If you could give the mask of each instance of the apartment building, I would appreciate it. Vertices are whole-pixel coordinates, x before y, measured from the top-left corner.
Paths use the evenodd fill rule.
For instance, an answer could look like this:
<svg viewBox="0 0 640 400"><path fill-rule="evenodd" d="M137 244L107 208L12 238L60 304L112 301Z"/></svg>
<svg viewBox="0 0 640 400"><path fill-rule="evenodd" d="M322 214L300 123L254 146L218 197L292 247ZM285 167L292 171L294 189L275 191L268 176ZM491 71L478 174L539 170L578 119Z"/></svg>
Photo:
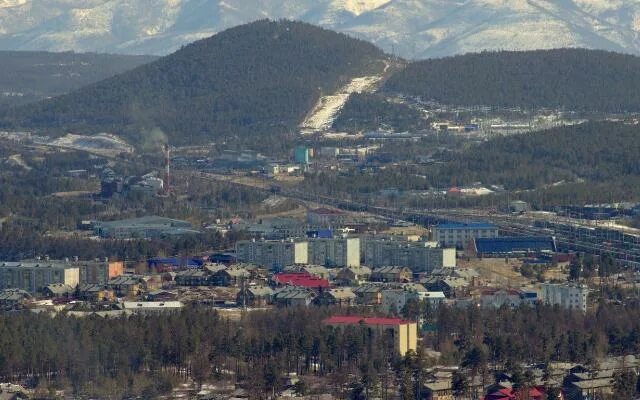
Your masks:
<svg viewBox="0 0 640 400"><path fill-rule="evenodd" d="M5 289L20 289L30 293L35 293L52 284L62 284L74 287L80 283L80 272L79 267L68 262L62 261L36 260L31 262L0 262L0 290Z"/></svg>
<svg viewBox="0 0 640 400"><path fill-rule="evenodd" d="M552 305L557 305L563 308L570 309L579 310L583 312L587 311L589 289L586 285L572 284L557 284L543 283L541 286L541 299L545 304Z"/></svg>
<svg viewBox="0 0 640 400"><path fill-rule="evenodd" d="M360 238L315 238L308 241L308 261L310 264L321 265L331 267L355 267L360 266Z"/></svg>
<svg viewBox="0 0 640 400"><path fill-rule="evenodd" d="M370 267L375 268L386 266L395 266L408 267L414 272L430 272L435 269L445 267L456 267L456 252L454 248L443 248L438 246L433 242L426 242L422 241L414 242L399 240L367 239L364 244L364 264Z"/></svg>
<svg viewBox="0 0 640 400"><path fill-rule="evenodd" d="M281 270L287 266L297 264L308 264L308 243L306 240L300 241L295 240L269 241L262 240L258 241L254 240L246 240L236 242L236 256L239 261L254 264L274 270Z"/></svg>
<svg viewBox="0 0 640 400"><path fill-rule="evenodd" d="M444 247L452 247L463 248L476 238L494 238L498 237L498 227L488 223L448 223L434 226L432 230L433 240L439 243Z"/></svg>

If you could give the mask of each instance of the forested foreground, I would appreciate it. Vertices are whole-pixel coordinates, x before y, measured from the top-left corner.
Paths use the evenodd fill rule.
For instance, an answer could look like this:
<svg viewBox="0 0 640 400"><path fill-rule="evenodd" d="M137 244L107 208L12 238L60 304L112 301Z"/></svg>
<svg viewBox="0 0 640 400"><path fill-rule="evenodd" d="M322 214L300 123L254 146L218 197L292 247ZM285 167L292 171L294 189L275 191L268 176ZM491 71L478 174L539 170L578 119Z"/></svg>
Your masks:
<svg viewBox="0 0 640 400"><path fill-rule="evenodd" d="M323 318L339 311L328 309L284 309L249 312L239 322L222 318L214 311L190 308L181 313L104 319L100 317L77 318L26 313L0 316L0 373L3 379L35 378L33 383L44 390L59 387L71 388L75 395L90 395L104 398L131 395L151 397L168 390L186 375L198 383L214 380L225 380L245 385L255 398L279 389L282 377L289 372L296 372L304 377L315 375L327 380L330 389L339 392L355 381L372 390L382 376L397 382L401 391L407 375L416 372L411 370L438 360L427 360L421 348L429 346L443 353L440 362L464 364L471 354L481 354L484 364L473 368L499 368L505 363L559 360L586 362L607 354L627 354L640 352L640 306L616 307L602 304L596 312L586 315L545 307L494 310L441 308L437 310L426 310L427 319L437 326L437 331L424 337L421 347L410 363L399 359L393 353L389 338L371 335L367 329L358 327L338 331L319 323ZM405 312L409 318L421 309L410 306Z"/></svg>

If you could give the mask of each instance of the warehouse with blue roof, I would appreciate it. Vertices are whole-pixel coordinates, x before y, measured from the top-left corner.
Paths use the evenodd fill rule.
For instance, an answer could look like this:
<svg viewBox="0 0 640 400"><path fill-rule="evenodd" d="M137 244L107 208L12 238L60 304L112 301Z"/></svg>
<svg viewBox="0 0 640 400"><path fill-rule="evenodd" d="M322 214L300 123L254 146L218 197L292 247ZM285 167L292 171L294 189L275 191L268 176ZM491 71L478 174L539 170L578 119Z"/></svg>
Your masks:
<svg viewBox="0 0 640 400"><path fill-rule="evenodd" d="M555 238L550 236L520 236L516 237L477 238L473 241L473 249L477 257L492 257L519 256L548 254L557 252L557 248Z"/></svg>

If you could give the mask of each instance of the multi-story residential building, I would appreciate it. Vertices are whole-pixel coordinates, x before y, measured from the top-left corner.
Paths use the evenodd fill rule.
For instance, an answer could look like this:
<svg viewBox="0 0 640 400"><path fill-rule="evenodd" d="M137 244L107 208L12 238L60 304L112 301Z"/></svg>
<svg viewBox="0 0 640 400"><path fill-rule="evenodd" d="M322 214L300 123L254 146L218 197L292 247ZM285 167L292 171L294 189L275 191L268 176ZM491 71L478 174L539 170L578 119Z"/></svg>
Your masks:
<svg viewBox="0 0 640 400"><path fill-rule="evenodd" d="M587 312L588 296L589 289L586 285L570 284L555 284L545 283L541 285L541 299L545 304L554 305L558 305L563 308L570 309L580 310L583 312Z"/></svg>
<svg viewBox="0 0 640 400"><path fill-rule="evenodd" d="M297 264L308 264L308 243L306 240L302 241L291 240L285 241L258 241L252 240L250 241L238 241L236 244L236 256L239 261L255 264L261 266L275 270L281 270L287 266Z"/></svg>
<svg viewBox="0 0 640 400"><path fill-rule="evenodd" d="M355 267L360 265L360 238L314 238L309 240L308 245L308 262L312 264L321 265L331 267Z"/></svg>
<svg viewBox="0 0 640 400"><path fill-rule="evenodd" d="M72 264L79 267L80 275L80 283L87 284L106 284L111 279L121 275L124 273L124 262L120 261L111 261L105 258L101 260L87 261L79 261L75 258Z"/></svg>
<svg viewBox="0 0 640 400"><path fill-rule="evenodd" d="M494 238L498 237L498 227L488 223L448 223L434 226L432 230L433 239L445 247L456 247L461 248L467 246L469 242L477 238Z"/></svg>
<svg viewBox="0 0 640 400"><path fill-rule="evenodd" d="M456 252L454 248L443 248L438 246L433 242L415 242L395 240L373 239L367 239L364 244L365 248L364 253L364 264L370 267L375 268L385 266L401 266L410 268L414 272L430 272L435 269L445 267L456 267Z"/></svg>
<svg viewBox="0 0 640 400"><path fill-rule="evenodd" d="M21 289L31 293L37 292L49 285L58 283L74 287L80 283L80 274L79 267L64 261L35 260L28 262L0 262L0 289Z"/></svg>
<svg viewBox="0 0 640 400"><path fill-rule="evenodd" d="M392 331L391 338L393 338L395 351L402 357L410 350L416 351L417 347L417 325L415 322L405 321L398 318L371 318L356 316L334 316L323 320L324 324L338 328L346 326L354 326L358 327L363 326L370 329L371 333L380 335L384 335L387 330Z"/></svg>

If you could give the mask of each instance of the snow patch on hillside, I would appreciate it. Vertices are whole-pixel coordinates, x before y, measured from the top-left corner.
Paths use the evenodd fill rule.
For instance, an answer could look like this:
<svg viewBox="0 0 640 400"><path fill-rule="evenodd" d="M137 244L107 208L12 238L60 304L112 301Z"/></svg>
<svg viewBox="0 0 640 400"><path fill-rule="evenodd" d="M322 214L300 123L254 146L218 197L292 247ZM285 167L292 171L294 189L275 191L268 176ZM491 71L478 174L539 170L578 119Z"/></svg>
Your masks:
<svg viewBox="0 0 640 400"><path fill-rule="evenodd" d="M322 96L307 118L300 125L303 133L310 133L324 131L328 130L332 125L339 112L345 105L349 97L354 93L360 93L369 91L376 87L376 84L381 81L382 76L374 75L354 78L346 85L341 88L338 92L331 95Z"/></svg>

